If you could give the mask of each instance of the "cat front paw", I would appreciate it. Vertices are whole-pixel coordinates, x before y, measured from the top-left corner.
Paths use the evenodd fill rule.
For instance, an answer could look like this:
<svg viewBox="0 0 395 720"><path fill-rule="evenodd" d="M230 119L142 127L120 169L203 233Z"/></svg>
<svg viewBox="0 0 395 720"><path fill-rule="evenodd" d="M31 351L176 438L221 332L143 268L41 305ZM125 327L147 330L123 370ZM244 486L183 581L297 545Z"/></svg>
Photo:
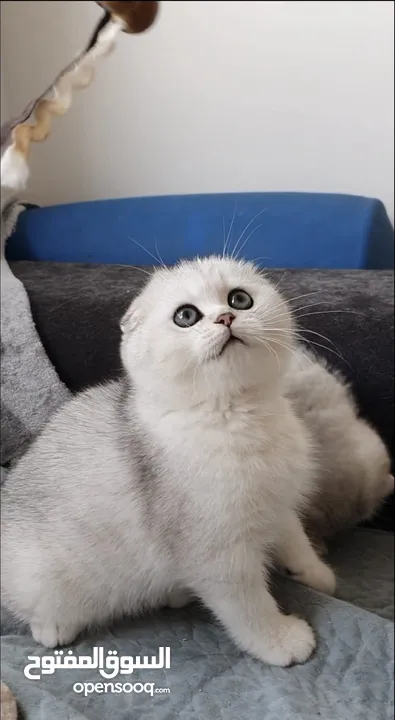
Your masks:
<svg viewBox="0 0 395 720"><path fill-rule="evenodd" d="M282 667L288 667L295 664L301 664L307 661L315 650L316 642L312 628L303 620L291 615L292 616L283 616L281 621L276 629L271 632L270 644L266 643L262 648L259 654L260 659L269 664Z"/></svg>
<svg viewBox="0 0 395 720"><path fill-rule="evenodd" d="M292 573L292 577L303 584L325 594L334 595L336 588L336 577L334 572L331 567L317 558L317 562L302 569L304 570L297 573Z"/></svg>
<svg viewBox="0 0 395 720"><path fill-rule="evenodd" d="M78 634L79 630L73 626L59 626L56 624L48 621L44 622L35 621L30 624L30 626L33 638L36 642L48 648L52 648L63 645L66 645L72 642Z"/></svg>

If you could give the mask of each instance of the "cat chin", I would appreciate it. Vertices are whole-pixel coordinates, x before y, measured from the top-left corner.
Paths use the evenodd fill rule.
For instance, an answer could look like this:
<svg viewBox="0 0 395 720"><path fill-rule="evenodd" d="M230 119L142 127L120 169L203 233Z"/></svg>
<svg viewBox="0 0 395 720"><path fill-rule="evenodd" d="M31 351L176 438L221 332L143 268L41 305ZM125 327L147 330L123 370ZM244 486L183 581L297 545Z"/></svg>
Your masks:
<svg viewBox="0 0 395 720"><path fill-rule="evenodd" d="M192 371L185 377L165 380L158 377L154 379L151 373L143 378L139 376L137 385L140 390L139 394L143 396L146 403L149 397L154 405L160 404L165 412L174 409L187 410L193 408L197 405L212 407L227 406L240 396L251 397L255 404L260 397L262 405L276 400L280 391L280 381L277 373L273 374L267 373L262 379L262 366L259 371L238 374L232 370L232 366L221 359L217 362L222 364L221 372L204 375L198 373L194 376Z"/></svg>
<svg viewBox="0 0 395 720"><path fill-rule="evenodd" d="M161 359L152 360L146 356L138 356L134 339L124 338L121 355L125 371L134 386L144 393L161 398L164 402L168 398L185 396L193 403L219 397L234 396L242 392L254 389L268 397L277 392L288 365L288 352L274 353L259 346L248 345L245 341L231 342L221 353L221 346L211 358L205 352L193 362L189 354L180 350Z"/></svg>

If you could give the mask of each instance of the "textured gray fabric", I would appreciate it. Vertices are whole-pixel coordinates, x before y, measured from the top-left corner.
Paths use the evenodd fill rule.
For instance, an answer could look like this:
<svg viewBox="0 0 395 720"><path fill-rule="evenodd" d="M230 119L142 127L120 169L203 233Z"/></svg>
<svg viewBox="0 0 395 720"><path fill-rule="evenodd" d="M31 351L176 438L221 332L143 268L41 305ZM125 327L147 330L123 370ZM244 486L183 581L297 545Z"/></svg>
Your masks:
<svg viewBox="0 0 395 720"><path fill-rule="evenodd" d="M8 472L5 468L1 467L0 468L0 485L2 485L6 480L8 473Z"/></svg>
<svg viewBox="0 0 395 720"><path fill-rule="evenodd" d="M32 318L28 296L21 282L12 273L5 258L4 251L5 243L12 230L18 214L22 208L16 204L10 206L9 211L2 214L1 239L1 465L17 458L23 453L31 439L35 437L52 412L70 396L66 386L60 381L43 348Z"/></svg>
<svg viewBox="0 0 395 720"><path fill-rule="evenodd" d="M337 596L346 601L389 620L394 620L394 534L371 529L359 529L358 531L342 534L332 540L330 559L337 571L338 579Z"/></svg>
<svg viewBox="0 0 395 720"><path fill-rule="evenodd" d="M314 657L304 665L286 669L268 667L240 652L206 612L194 605L179 611L167 609L154 615L146 615L137 620L127 620L106 631L84 638L73 648L76 655L91 655L94 645L118 651L118 655L156 655L160 646L171 646L171 668L167 670L135 670L130 682L153 682L158 687L170 688L170 694L92 694L87 698L73 692L72 687L75 682L104 682L98 671L86 670L65 671L33 681L26 680L22 672L29 654L51 654L36 645L29 635L9 633L3 638L2 659L3 678L17 698L27 720L171 720L315 720L393 720L393 658L394 646L393 623L379 615L386 615L393 600L393 538L389 533L358 530L343 536L331 558L340 573L339 598L347 597L348 602L323 596L288 580L277 578L275 593L284 608L310 620L318 635L318 648ZM376 613L363 609L372 605L372 586ZM383 576L387 579L384 585L376 581ZM119 676L113 681L126 680Z"/></svg>

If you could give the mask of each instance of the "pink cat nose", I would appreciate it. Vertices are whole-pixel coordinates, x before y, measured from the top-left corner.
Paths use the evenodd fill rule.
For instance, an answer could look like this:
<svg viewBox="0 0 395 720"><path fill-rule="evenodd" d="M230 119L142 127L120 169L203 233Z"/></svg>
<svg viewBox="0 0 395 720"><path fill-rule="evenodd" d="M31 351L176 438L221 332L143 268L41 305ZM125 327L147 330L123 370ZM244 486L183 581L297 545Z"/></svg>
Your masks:
<svg viewBox="0 0 395 720"><path fill-rule="evenodd" d="M217 324L222 324L226 326L226 327L230 327L235 317L232 313L224 313L219 315L215 322Z"/></svg>

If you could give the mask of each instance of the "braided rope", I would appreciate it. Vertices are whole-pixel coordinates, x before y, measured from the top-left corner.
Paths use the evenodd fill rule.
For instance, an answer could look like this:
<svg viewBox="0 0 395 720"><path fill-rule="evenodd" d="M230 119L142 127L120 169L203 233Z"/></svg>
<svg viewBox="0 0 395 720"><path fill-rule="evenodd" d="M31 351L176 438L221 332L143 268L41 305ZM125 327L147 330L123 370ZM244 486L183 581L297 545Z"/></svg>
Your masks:
<svg viewBox="0 0 395 720"><path fill-rule="evenodd" d="M17 124L11 132L11 143L6 149L1 159L1 186L15 192L25 189L29 175L29 171L27 162L32 143L41 142L47 138L50 132L53 118L64 115L71 106L74 90L89 87L94 77L96 65L99 59L109 54L114 47L118 33L126 28L123 20L113 15L98 33L94 43L89 49L78 56L75 61L64 70L45 94L37 102L33 111L35 121ZM45 96L53 95L51 99Z"/></svg>
<svg viewBox="0 0 395 720"><path fill-rule="evenodd" d="M0 696L1 700L0 702L1 706L1 720L17 720L17 708L16 701L8 686L1 682L1 692Z"/></svg>

